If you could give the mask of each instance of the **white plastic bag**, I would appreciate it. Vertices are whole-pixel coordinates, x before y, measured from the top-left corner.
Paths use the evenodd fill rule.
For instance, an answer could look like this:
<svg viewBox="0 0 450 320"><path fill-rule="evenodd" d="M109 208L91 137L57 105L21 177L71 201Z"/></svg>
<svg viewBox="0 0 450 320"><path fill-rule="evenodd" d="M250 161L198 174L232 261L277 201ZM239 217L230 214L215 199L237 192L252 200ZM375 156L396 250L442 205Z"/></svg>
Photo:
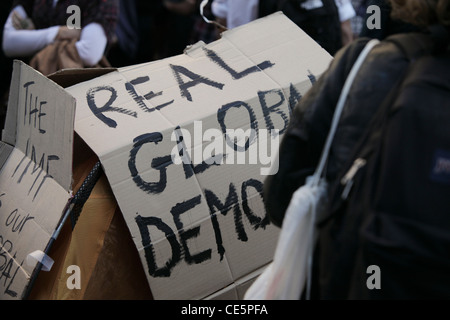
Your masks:
<svg viewBox="0 0 450 320"><path fill-rule="evenodd" d="M301 187L294 193L284 218L280 235L277 245L273 262L269 264L248 290L244 298L247 300L295 300L299 299L305 284L306 280L311 278L309 274L312 261L312 250L315 240L314 226L317 214L322 211L326 200L326 195L327 189L325 180L320 179L319 183L313 183L313 177L309 177L307 183Z"/></svg>

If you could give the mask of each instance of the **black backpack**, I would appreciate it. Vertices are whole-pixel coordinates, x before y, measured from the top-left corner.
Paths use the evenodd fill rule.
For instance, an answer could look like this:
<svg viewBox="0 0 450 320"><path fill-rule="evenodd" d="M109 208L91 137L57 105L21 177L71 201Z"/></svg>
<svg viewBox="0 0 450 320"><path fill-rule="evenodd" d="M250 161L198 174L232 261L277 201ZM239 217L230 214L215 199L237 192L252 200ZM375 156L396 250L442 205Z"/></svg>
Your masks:
<svg viewBox="0 0 450 320"><path fill-rule="evenodd" d="M313 294L317 299L450 299L450 56L448 51L435 54L436 48L444 43L424 34L403 34L390 37L388 41L395 43L411 62L400 82L391 92L375 115L367 132L358 145L351 160L330 189L330 215L318 225L319 238L314 261Z"/></svg>
<svg viewBox="0 0 450 320"><path fill-rule="evenodd" d="M328 52L333 56L342 46L342 39L341 28L338 11L334 0L321 0L317 1L307 0L260 0L259 5L259 18L278 11L281 11Z"/></svg>

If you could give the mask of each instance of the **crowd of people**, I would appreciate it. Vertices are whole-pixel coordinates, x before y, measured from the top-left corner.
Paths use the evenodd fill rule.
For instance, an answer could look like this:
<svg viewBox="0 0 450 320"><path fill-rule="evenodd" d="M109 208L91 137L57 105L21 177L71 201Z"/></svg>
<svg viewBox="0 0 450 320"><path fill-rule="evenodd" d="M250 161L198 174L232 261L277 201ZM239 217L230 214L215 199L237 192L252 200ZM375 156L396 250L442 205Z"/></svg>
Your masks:
<svg viewBox="0 0 450 320"><path fill-rule="evenodd" d="M284 138L280 151L280 172L266 181L267 199L267 210L277 224L281 225L282 218L293 192L305 181L291 177L301 177L296 172L315 166L328 128L322 124L330 123L330 115L343 85L342 81L366 42L359 39L375 38L383 40L394 34L421 32L432 25L438 25L448 32L450 17L450 2L446 0L243 0L20 0L5 1L1 2L2 49L1 117L3 123L11 73L12 59L21 59L45 74L67 67L121 67L160 59L182 53L186 46L201 41L208 43L218 39L222 31L234 28L277 11L282 11L335 58L329 69L295 108L290 128ZM350 156L350 145L355 144L383 99L407 67L406 61L399 58L400 53L395 46L383 44L382 49L374 50L371 63L351 92L351 106L345 109L348 124L336 134L343 145L336 146L334 156L330 160L328 175L332 179ZM73 13L66 10L75 3L81 10L80 28L70 28L66 23ZM366 23L370 13L366 9L374 5L380 9L379 27L372 28ZM63 49L71 53L56 61L47 59ZM445 56L440 63L446 64L449 56ZM321 123L320 131L313 123Z"/></svg>
<svg viewBox="0 0 450 320"><path fill-rule="evenodd" d="M332 54L356 38L363 30L365 24L361 22L364 18L369 0L282 1L272 0L159 0L155 1L135 0L115 0L93 1L71 0L11 0L2 2L2 16L0 21L2 41L3 76L1 88L3 95L8 86L12 58L31 62L36 69L42 68L43 73L50 73L58 69L77 66L88 67L109 65L119 67L157 60L182 53L187 45L200 41L208 43L218 39L222 31L233 28L277 11L282 11ZM71 50L76 53L70 62L60 58L59 64L49 66L45 63L50 55L50 48L56 50L63 42L66 50ZM80 9L81 29L73 29L66 25L71 14L68 8L75 3ZM203 1L204 5L201 15L200 8ZM215 24L209 23L205 20L218 22Z"/></svg>

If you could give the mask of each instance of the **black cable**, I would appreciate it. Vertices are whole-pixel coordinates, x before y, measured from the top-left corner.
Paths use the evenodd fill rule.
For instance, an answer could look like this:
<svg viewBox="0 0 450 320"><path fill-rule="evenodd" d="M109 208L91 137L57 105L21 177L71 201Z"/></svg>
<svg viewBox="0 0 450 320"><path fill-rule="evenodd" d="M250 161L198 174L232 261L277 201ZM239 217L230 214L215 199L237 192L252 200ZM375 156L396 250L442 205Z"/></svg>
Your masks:
<svg viewBox="0 0 450 320"><path fill-rule="evenodd" d="M68 217L71 216L72 224L72 231L75 226L84 205L90 195L92 190L100 177L102 173L100 160L95 165L84 181L82 185L73 198L69 201L59 222L57 227L49 241L44 252L47 256L53 244L59 235L60 232ZM29 296L40 271L44 265L39 261L31 276L30 281L26 288L22 298L26 300Z"/></svg>

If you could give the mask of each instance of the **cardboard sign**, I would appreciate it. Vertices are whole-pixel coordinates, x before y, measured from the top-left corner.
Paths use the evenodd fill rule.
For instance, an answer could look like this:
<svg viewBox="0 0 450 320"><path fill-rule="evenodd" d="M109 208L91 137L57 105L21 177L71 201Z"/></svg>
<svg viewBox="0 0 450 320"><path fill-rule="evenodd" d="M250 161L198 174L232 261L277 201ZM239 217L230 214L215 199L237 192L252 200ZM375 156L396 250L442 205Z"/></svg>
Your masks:
<svg viewBox="0 0 450 320"><path fill-rule="evenodd" d="M59 86L23 63L15 60L6 123L0 150L1 154L0 189L0 299L20 299L28 284L32 273L38 263L37 259L30 259L29 255L36 251L44 251L53 232L56 228L70 195L72 160L73 128L75 109L75 100Z"/></svg>
<svg viewBox="0 0 450 320"><path fill-rule="evenodd" d="M328 67L331 57L283 14L278 13L224 33L221 39L208 45L199 43L187 49L185 54L146 64L123 68L103 76L66 88L77 100L75 130L99 157L140 254L155 299L203 299L227 287L234 288L234 298L243 297L234 285L272 260L279 230L271 225L264 209L262 193L264 180L270 169L276 169L276 156L279 140L287 127L292 108L320 74Z"/></svg>

